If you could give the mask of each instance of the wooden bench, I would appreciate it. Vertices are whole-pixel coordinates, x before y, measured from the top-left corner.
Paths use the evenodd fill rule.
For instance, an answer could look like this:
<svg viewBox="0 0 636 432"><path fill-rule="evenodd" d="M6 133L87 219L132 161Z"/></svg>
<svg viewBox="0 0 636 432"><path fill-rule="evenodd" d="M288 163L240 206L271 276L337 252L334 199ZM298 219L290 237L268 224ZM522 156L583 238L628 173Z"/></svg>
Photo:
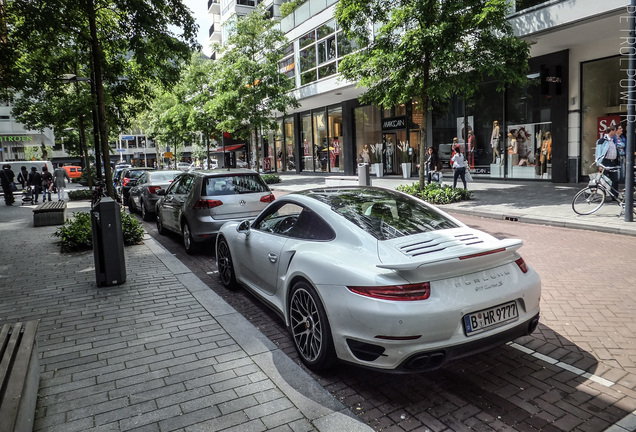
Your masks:
<svg viewBox="0 0 636 432"><path fill-rule="evenodd" d="M13 432L32 431L38 392L40 373L36 334L39 321L28 321L23 323L4 324L0 329L0 432Z"/></svg>
<svg viewBox="0 0 636 432"><path fill-rule="evenodd" d="M34 218L34 226L63 225L66 219L66 212L67 206L66 202L62 201L54 202L50 201L39 205L33 210Z"/></svg>

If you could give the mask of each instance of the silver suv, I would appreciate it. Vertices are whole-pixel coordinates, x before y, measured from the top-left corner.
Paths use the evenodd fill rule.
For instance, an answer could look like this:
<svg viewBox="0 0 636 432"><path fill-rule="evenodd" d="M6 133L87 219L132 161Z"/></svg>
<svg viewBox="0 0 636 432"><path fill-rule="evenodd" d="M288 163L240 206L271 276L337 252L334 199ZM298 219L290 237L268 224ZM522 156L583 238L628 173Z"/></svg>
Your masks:
<svg viewBox="0 0 636 432"><path fill-rule="evenodd" d="M214 238L222 225L226 222L255 218L270 202L274 201L274 195L259 174L252 170L240 169L221 170L203 170L191 171L178 175L168 189L157 191L160 198L156 205L156 221L158 232L163 235L168 230L181 234L183 238L185 248L188 253L194 253L198 244Z"/></svg>

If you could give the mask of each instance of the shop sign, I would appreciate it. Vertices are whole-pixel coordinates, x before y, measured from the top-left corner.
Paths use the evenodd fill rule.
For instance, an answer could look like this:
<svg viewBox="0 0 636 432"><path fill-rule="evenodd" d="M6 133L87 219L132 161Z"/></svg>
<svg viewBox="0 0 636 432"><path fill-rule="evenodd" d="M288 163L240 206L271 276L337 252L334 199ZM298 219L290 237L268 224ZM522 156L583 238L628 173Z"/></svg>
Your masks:
<svg viewBox="0 0 636 432"><path fill-rule="evenodd" d="M389 130L406 129L406 119L404 115L400 117L387 118L382 121L382 130Z"/></svg>
<svg viewBox="0 0 636 432"><path fill-rule="evenodd" d="M32 136L24 135L3 135L5 136L0 136L0 141L11 142L31 142L35 140Z"/></svg>
<svg viewBox="0 0 636 432"><path fill-rule="evenodd" d="M598 117L597 124L597 138L601 138L604 136L606 128L610 126L616 126L620 124L621 119L620 115L615 115L611 116Z"/></svg>
<svg viewBox="0 0 636 432"><path fill-rule="evenodd" d="M135 139L134 136L123 135L119 138L123 141L131 141Z"/></svg>

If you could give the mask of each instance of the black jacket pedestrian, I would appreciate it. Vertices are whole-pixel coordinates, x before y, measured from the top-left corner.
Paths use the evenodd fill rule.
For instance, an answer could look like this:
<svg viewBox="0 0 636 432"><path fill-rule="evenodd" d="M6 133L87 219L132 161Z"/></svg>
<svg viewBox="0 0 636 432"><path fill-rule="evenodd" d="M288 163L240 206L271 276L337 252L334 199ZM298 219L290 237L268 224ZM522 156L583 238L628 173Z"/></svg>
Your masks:
<svg viewBox="0 0 636 432"><path fill-rule="evenodd" d="M33 190L36 195L40 193L42 189L42 179L40 174L34 166L28 176L27 185L32 186Z"/></svg>
<svg viewBox="0 0 636 432"><path fill-rule="evenodd" d="M17 181L22 184L22 188L23 190L26 186L28 181L28 176L29 174L26 168L27 167L22 167L20 173L18 174Z"/></svg>
<svg viewBox="0 0 636 432"><path fill-rule="evenodd" d="M14 180L15 176L14 172L10 169L10 165L6 164L0 172L0 183L2 187L4 195L5 205L12 205L15 201L12 189L11 188L11 184Z"/></svg>

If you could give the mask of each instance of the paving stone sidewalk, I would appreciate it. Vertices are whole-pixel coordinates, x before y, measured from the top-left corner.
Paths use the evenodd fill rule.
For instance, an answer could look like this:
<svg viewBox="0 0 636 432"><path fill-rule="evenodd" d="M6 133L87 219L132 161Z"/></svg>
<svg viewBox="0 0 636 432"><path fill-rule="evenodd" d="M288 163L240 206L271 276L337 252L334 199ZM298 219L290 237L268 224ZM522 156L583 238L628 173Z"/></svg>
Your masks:
<svg viewBox="0 0 636 432"><path fill-rule="evenodd" d="M0 237L2 241L0 256L0 323L39 319L38 337L41 375L34 431L344 431L371 431L255 328L208 288L185 266L150 237L145 237L144 244L125 248L128 281L119 286L98 288L95 283L94 257L92 251L62 255L52 234L57 227L32 227L32 206L1 207L0 212ZM70 202L69 213L88 210L84 204Z"/></svg>

